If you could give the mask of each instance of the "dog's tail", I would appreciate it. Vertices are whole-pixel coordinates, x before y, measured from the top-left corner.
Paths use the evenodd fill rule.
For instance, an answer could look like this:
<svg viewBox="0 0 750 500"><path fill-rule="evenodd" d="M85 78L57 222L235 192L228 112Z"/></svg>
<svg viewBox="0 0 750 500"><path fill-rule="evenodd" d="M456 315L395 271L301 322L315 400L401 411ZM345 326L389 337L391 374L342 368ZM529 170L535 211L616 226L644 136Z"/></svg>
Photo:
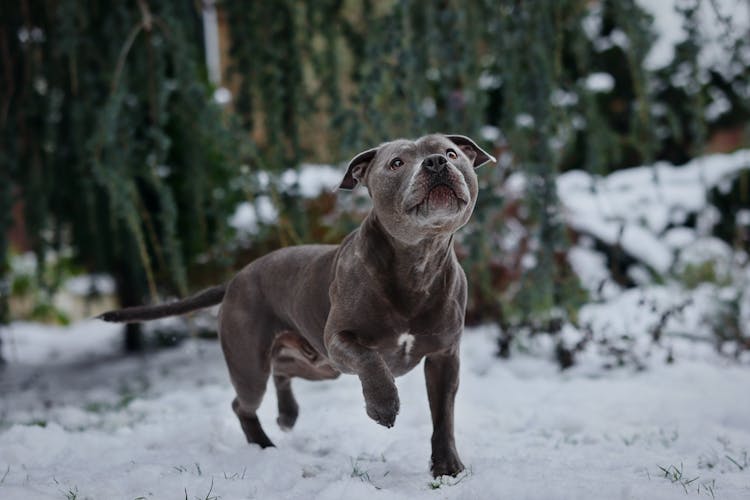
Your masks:
<svg viewBox="0 0 750 500"><path fill-rule="evenodd" d="M97 318L105 321L112 322L128 323L146 321L182 314L214 305L219 304L222 300L226 291L226 285L223 284L202 290L194 295L184 299L169 303L150 306L139 306L110 311L100 314Z"/></svg>

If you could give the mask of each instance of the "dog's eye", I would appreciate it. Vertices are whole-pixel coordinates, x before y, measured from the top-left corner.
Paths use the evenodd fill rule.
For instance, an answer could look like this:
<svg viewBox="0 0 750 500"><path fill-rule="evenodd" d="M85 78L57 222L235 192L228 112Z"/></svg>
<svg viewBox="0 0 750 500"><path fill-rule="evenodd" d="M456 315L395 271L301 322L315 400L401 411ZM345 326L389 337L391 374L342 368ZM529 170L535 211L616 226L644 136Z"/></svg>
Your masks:
<svg viewBox="0 0 750 500"><path fill-rule="evenodd" d="M404 165L404 162L399 158L395 158L391 160L390 164L389 164L392 169L397 169Z"/></svg>
<svg viewBox="0 0 750 500"><path fill-rule="evenodd" d="M456 152L452 149L448 149L446 153L447 157L452 160L454 160L458 158L458 156Z"/></svg>

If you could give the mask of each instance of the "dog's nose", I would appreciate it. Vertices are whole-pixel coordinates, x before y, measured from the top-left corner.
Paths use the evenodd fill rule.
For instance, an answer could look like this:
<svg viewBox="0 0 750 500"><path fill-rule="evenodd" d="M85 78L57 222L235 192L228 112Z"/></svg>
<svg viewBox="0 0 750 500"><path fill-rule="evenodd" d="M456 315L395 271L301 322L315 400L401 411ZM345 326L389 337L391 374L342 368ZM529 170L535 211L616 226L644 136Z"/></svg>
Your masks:
<svg viewBox="0 0 750 500"><path fill-rule="evenodd" d="M422 166L430 171L437 173L444 169L448 161L445 155L439 154L434 154L427 157L423 160Z"/></svg>

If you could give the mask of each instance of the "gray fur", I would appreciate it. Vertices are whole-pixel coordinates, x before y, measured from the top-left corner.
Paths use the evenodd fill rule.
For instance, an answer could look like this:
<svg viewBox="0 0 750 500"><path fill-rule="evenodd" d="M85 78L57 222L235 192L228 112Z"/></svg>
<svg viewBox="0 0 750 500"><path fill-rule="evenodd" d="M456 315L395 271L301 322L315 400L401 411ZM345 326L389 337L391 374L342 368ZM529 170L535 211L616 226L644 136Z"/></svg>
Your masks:
<svg viewBox="0 0 750 500"><path fill-rule="evenodd" d="M112 311L108 311L96 317L109 322L116 322L129 323L147 321L182 314L203 308L218 304L222 301L226 289L225 285L219 285L201 291L190 297L170 303L153 306L138 306Z"/></svg>
<svg viewBox="0 0 750 500"><path fill-rule="evenodd" d="M322 379L335 378L341 373L357 375L361 382L367 414L382 426L393 426L401 404L393 378L412 370L423 359L433 426L431 467L433 475L457 474L464 469L455 447L453 412L459 372L459 341L462 333L467 296L467 280L453 249L453 234L469 220L477 197L478 186L474 168L494 159L467 137L434 134L413 141L401 139L389 142L355 156L340 187L350 190L360 184L368 188L374 206L362 224L338 245L308 245L279 249L247 265L227 284L219 317L219 336L237 396L232 405L249 442L273 447L256 416L269 376L273 373L279 408L278 424L286 430L295 424L299 408L291 391L290 378ZM141 308L136 315L106 313L103 319L143 318L148 308ZM423 163L428 156L435 158L440 171ZM391 167L393 159L399 157L404 165ZM186 304L171 304L184 312Z"/></svg>

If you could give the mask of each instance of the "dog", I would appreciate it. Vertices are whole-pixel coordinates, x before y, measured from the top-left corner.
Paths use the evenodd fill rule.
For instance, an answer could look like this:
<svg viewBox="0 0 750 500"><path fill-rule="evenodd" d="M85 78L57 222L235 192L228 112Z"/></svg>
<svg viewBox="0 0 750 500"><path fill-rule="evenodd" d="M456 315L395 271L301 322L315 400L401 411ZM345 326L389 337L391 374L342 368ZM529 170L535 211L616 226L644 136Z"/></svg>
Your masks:
<svg viewBox="0 0 750 500"><path fill-rule="evenodd" d="M432 134L413 140L398 139L357 154L349 164L339 189L350 190L359 185L367 187L373 207L362 223L338 245L304 245L280 249L254 260L225 285L214 286L184 300L160 305L135 307L103 313L101 320L116 322L139 322L184 313L221 303L218 321L219 338L237 397L231 402L248 442L265 447L273 446L256 415L272 373L278 400L278 425L287 431L293 427L299 410L290 385L293 376L311 380L334 379L342 373L359 376L368 416L383 426L393 427L400 404L394 378L411 370L423 360L433 427L431 465L432 476L455 475L464 470L454 440L454 402L459 382L459 343L463 330L467 296L467 281L453 248L454 233L468 222L477 200L478 184L475 168L495 159L467 136Z"/></svg>

